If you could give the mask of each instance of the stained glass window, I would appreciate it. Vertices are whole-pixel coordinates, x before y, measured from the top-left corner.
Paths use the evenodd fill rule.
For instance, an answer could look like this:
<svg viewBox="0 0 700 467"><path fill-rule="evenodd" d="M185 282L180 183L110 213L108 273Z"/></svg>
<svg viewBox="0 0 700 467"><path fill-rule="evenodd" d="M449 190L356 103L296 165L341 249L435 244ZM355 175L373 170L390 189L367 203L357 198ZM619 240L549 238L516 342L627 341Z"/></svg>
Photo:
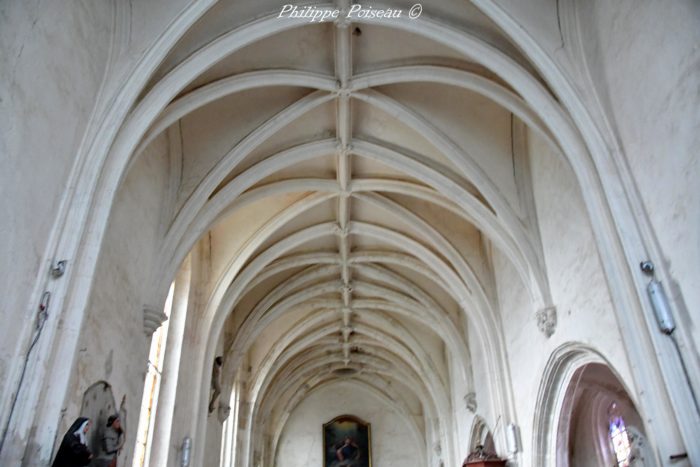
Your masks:
<svg viewBox="0 0 700 467"><path fill-rule="evenodd" d="M623 418L619 415L615 415L610 417L609 428L609 436L615 456L616 464L619 467L628 467L630 464L630 459L631 449L628 435Z"/></svg>

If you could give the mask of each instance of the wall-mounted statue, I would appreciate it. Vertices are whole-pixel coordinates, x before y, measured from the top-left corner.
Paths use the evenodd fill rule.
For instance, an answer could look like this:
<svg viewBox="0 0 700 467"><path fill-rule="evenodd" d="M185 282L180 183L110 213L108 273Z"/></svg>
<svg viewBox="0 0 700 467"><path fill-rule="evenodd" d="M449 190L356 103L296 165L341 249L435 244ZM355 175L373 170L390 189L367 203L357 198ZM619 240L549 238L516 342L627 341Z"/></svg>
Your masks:
<svg viewBox="0 0 700 467"><path fill-rule="evenodd" d="M210 414L215 410L218 399L221 393L221 375L223 363L223 356L217 356L214 361L212 372L211 387L213 391L211 396L208 410Z"/></svg>
<svg viewBox="0 0 700 467"><path fill-rule="evenodd" d="M99 463L95 463L96 467L117 467L117 461L119 453L125 442L125 435L119 414L113 414L108 417L105 427L103 427L102 435L101 452L99 456Z"/></svg>

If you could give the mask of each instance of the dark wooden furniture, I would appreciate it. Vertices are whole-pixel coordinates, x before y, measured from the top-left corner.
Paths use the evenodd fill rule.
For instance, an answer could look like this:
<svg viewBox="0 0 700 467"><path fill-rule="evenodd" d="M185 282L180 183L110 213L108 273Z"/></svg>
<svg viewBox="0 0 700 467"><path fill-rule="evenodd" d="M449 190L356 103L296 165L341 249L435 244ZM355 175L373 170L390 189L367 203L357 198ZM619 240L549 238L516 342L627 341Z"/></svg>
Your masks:
<svg viewBox="0 0 700 467"><path fill-rule="evenodd" d="M475 460L477 461L464 462L463 467L506 467L506 460Z"/></svg>

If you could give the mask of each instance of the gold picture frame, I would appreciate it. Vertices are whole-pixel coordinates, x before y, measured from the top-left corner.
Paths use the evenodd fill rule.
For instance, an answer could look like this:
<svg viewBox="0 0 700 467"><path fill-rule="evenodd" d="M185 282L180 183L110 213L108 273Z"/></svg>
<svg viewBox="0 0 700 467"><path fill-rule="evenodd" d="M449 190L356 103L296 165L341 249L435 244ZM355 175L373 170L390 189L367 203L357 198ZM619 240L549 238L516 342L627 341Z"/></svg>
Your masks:
<svg viewBox="0 0 700 467"><path fill-rule="evenodd" d="M346 414L336 417L323 425L323 433L324 459L323 467L372 467L371 443L371 428L370 424L355 416Z"/></svg>

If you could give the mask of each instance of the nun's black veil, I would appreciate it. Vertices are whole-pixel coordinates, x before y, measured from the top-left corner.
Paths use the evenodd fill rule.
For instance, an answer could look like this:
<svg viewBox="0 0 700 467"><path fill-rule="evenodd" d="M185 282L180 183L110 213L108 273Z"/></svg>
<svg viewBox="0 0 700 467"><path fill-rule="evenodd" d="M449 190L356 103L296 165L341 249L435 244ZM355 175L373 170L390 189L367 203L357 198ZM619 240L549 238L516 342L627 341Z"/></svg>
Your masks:
<svg viewBox="0 0 700 467"><path fill-rule="evenodd" d="M80 433L76 434L83 424L89 420L87 417L78 417L75 421L68 429L63 438L53 463L51 467L68 467L85 466L89 465L92 455L88 447L80 441L85 438Z"/></svg>
<svg viewBox="0 0 700 467"><path fill-rule="evenodd" d="M88 418L84 417L78 417L74 422L69 428L65 434L64 437L71 435L74 435L75 431L77 431L81 426L84 422L88 420Z"/></svg>

